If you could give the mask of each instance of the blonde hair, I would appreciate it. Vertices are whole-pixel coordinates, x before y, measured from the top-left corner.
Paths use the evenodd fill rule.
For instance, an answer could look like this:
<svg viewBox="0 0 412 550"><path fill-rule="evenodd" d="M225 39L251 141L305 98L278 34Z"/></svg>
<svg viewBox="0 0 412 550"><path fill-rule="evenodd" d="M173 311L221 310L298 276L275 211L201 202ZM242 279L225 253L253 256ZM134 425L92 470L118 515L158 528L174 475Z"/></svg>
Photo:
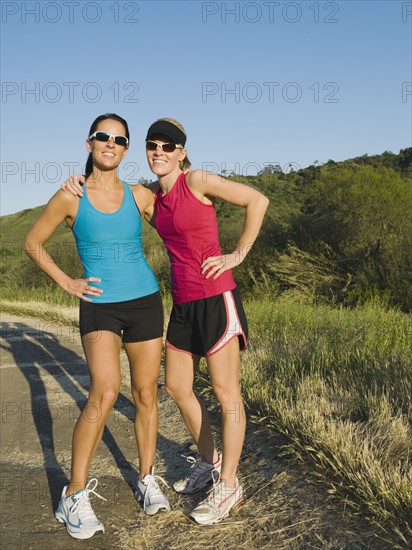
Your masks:
<svg viewBox="0 0 412 550"><path fill-rule="evenodd" d="M178 128L186 137L187 139L187 134L183 126L176 120L172 118L162 118L157 120L157 122L162 121L168 122L172 124ZM179 163L179 167L181 171L186 171L191 167L191 163L186 152L186 155L183 160L182 159ZM183 144L176 144L178 145L182 145L183 147Z"/></svg>

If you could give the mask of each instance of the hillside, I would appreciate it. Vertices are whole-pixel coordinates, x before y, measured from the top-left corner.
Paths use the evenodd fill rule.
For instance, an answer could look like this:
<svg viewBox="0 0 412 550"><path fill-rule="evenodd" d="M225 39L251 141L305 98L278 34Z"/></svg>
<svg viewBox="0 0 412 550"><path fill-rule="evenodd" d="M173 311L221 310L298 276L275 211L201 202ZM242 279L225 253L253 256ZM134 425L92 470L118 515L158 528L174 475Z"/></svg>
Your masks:
<svg viewBox="0 0 412 550"><path fill-rule="evenodd" d="M236 269L236 278L241 290L253 291L254 295L276 296L285 292L304 302L325 301L350 305L373 298L409 311L412 307L412 251L410 246L412 199L412 148L402 150L397 154L386 152L380 155L362 156L340 162L329 161L321 166L316 163L296 172L284 173L277 166L268 166L256 176L240 176L232 173L228 178L246 183L262 191L271 200L261 233L246 261ZM53 285L31 263L20 248L25 235L43 207L39 206L0 218L3 265L1 269L0 297L7 298L46 286L51 293ZM80 277L81 271L71 231L62 223L47 245L49 251L62 268L73 276ZM236 244L243 221L243 210L217 200L216 205L221 243L224 252L230 251ZM168 292L169 266L164 247L156 233L148 224L144 224L143 235L145 253L156 274L163 290ZM71 303L70 298L61 296L61 300Z"/></svg>

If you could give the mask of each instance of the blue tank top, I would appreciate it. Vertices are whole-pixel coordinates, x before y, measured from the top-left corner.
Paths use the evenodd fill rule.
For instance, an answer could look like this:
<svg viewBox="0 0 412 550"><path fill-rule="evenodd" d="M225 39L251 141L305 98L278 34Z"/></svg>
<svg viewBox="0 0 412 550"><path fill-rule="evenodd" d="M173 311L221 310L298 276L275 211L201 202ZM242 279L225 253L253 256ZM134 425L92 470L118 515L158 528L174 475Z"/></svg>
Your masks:
<svg viewBox="0 0 412 550"><path fill-rule="evenodd" d="M138 298L157 292L159 288L155 277L144 256L141 235L142 223L140 214L129 185L123 182L124 190L123 200L119 209L113 213L104 213L96 209L89 201L85 186L83 196L80 200L76 217L72 228L76 242L77 250L84 268L84 278L91 277L99 277L102 282L93 282L89 284L103 289L103 293L97 297L92 297L92 302L99 303L121 302Z"/></svg>

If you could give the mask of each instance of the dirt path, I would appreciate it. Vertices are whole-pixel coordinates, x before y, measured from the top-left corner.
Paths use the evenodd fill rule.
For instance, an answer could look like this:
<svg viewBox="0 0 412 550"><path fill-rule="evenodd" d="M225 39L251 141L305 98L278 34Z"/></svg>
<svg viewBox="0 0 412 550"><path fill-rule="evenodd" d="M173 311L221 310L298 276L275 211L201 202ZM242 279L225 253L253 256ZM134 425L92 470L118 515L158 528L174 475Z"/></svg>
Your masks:
<svg viewBox="0 0 412 550"><path fill-rule="evenodd" d="M72 540L54 517L53 512L69 472L72 429L86 398L89 380L77 330L31 318L3 315L1 353L1 547L9 549L69 549L73 548L102 549L211 549L265 548L276 549L358 549L362 548L385 549L391 547L378 540L372 529L360 519L351 517L342 504L333 501L327 492L327 480L322 480L289 457L280 457L282 441L259 425L249 425L239 474L247 494L247 502L222 525L204 528L196 525L187 518L188 511L204 494L184 498L166 488L173 512L148 518L134 499L132 488L136 478L137 459L132 421L134 413L126 357L122 356L122 382L121 393L109 420L101 443L91 466L90 476L99 478L98 492L109 501L93 500L94 509L105 525L106 534L83 542ZM190 437L184 428L174 403L164 392L161 378L159 390L160 421L156 470L169 484L183 474L187 464L181 455L193 454ZM217 429L218 417L214 404L210 403L212 422Z"/></svg>

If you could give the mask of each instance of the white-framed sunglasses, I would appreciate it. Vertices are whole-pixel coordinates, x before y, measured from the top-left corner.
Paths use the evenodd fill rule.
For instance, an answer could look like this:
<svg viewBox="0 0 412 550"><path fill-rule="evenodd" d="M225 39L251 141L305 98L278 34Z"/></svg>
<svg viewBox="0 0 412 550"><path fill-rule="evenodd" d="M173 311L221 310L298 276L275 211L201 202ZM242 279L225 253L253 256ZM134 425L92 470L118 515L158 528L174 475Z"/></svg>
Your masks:
<svg viewBox="0 0 412 550"><path fill-rule="evenodd" d="M176 145L175 143L165 143L161 144L156 142L152 140L146 140L146 150L151 151L156 151L160 146L160 149L166 153L170 153L175 152L176 148L181 149L184 147L180 145Z"/></svg>
<svg viewBox="0 0 412 550"><path fill-rule="evenodd" d="M128 144L128 139L126 136L118 135L112 135L105 132L99 131L97 131L90 135L88 139L90 140L95 139L102 142L108 142L110 138L113 139L114 143L118 145L126 147Z"/></svg>

